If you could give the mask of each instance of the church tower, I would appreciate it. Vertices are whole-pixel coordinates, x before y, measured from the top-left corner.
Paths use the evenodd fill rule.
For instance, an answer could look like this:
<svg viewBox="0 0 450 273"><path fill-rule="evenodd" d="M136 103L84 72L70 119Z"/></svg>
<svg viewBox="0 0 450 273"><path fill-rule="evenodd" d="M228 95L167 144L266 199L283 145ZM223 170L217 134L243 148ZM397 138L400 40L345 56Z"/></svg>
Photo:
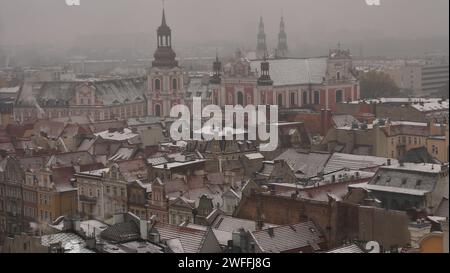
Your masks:
<svg viewBox="0 0 450 273"><path fill-rule="evenodd" d="M267 51L266 36L264 28L264 24L263 19L264 18L260 17L259 30L257 37L257 44L256 55L258 59L262 59L266 53Z"/></svg>
<svg viewBox="0 0 450 273"><path fill-rule="evenodd" d="M218 54L216 54L216 58L214 62L213 63L213 74L210 78L210 87L212 91L212 103L216 105L220 105L221 97L221 92L222 72L222 64L219 59Z"/></svg>
<svg viewBox="0 0 450 273"><path fill-rule="evenodd" d="M266 105L273 104L274 101L273 98L274 93L273 88L273 81L270 76L270 64L267 58L265 53L263 59L261 63L261 69L259 77L257 81L258 97L258 104L261 105Z"/></svg>
<svg viewBox="0 0 450 273"><path fill-rule="evenodd" d="M284 58L287 57L288 53L287 35L285 29L285 25L284 18L282 15L280 25L280 31L278 35L278 44L277 48L276 57L280 58Z"/></svg>
<svg viewBox="0 0 450 273"><path fill-rule="evenodd" d="M166 19L165 10L163 7L161 24L157 30L157 48L154 54L154 60L150 69L148 77L148 112L150 116L165 117L169 117L171 107L178 104L183 104L185 95L184 91L183 72L176 59L176 55L172 47L172 34L171 29L168 25Z"/></svg>

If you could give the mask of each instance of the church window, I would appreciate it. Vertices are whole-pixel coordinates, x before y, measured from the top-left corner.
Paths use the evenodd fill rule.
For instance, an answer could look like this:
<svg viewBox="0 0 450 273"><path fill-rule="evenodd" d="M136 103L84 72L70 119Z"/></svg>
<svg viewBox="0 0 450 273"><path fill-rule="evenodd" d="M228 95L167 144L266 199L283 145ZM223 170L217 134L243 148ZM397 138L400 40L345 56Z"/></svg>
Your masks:
<svg viewBox="0 0 450 273"><path fill-rule="evenodd" d="M244 97L243 93L239 91L237 94L237 104L243 106L244 104Z"/></svg>
<svg viewBox="0 0 450 273"><path fill-rule="evenodd" d="M342 103L344 100L343 91L341 90L337 90L336 93L336 103Z"/></svg>
<svg viewBox="0 0 450 273"><path fill-rule="evenodd" d="M303 105L309 104L308 103L308 97L307 92L303 92L302 95L302 101Z"/></svg>
<svg viewBox="0 0 450 273"><path fill-rule="evenodd" d="M156 79L155 82L155 89L156 91L160 91L161 89L161 83L160 79Z"/></svg>
<svg viewBox="0 0 450 273"><path fill-rule="evenodd" d="M172 84L172 89L176 91L178 89L177 80L178 79L173 79Z"/></svg>
<svg viewBox="0 0 450 273"><path fill-rule="evenodd" d="M157 117L161 117L161 106L158 104L156 104L155 107L155 116Z"/></svg>
<svg viewBox="0 0 450 273"><path fill-rule="evenodd" d="M320 104L320 92L318 91L314 91L314 104Z"/></svg>

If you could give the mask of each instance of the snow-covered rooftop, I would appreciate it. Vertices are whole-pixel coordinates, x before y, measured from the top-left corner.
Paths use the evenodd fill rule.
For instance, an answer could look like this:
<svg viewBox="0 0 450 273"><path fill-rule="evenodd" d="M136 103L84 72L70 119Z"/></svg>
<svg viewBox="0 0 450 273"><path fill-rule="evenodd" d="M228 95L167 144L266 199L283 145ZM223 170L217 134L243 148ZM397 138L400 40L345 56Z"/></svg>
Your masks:
<svg viewBox="0 0 450 273"><path fill-rule="evenodd" d="M423 196L429 191L408 188L404 188L387 186L376 185L365 183L359 183L361 184L357 184L349 185L349 188L362 188L368 190L379 191L395 193L419 196Z"/></svg>
<svg viewBox="0 0 450 273"><path fill-rule="evenodd" d="M95 135L100 137L106 140L123 141L131 139L136 137L139 136L139 135L132 132L132 130L126 128L122 131L118 131L110 132L109 130L105 131L95 134Z"/></svg>

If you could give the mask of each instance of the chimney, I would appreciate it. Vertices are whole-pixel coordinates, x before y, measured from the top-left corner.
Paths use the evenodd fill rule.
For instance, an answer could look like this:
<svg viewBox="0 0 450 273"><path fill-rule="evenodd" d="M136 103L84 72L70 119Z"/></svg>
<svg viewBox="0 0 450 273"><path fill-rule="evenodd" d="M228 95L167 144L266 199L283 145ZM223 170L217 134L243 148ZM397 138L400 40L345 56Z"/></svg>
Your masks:
<svg viewBox="0 0 450 273"><path fill-rule="evenodd" d="M80 219L77 218L77 219L72 220L72 228L75 233L79 234L80 230L81 232Z"/></svg>
<svg viewBox="0 0 450 273"><path fill-rule="evenodd" d="M153 232L149 234L149 240L151 243L158 244L161 242L160 238L160 234L157 232Z"/></svg>
<svg viewBox="0 0 450 273"><path fill-rule="evenodd" d="M321 133L322 136L325 136L332 125L332 114L330 109L321 109L320 123Z"/></svg>
<svg viewBox="0 0 450 273"><path fill-rule="evenodd" d="M263 229L264 225L264 221L263 217L258 217L256 221L256 228L255 226L256 231L259 231Z"/></svg>
<svg viewBox="0 0 450 273"><path fill-rule="evenodd" d="M93 250L96 250L96 240L95 235L94 237L90 237L86 239L86 248Z"/></svg>
<svg viewBox="0 0 450 273"><path fill-rule="evenodd" d="M267 230L268 233L270 237L274 237L274 228L273 227L269 227Z"/></svg>

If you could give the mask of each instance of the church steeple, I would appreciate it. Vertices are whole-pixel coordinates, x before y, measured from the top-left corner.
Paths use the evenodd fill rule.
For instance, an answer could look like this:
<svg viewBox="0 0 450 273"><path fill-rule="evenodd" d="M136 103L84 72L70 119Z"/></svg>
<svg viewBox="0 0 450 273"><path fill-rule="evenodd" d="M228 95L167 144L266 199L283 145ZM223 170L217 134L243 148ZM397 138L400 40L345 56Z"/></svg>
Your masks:
<svg viewBox="0 0 450 273"><path fill-rule="evenodd" d="M257 48L256 50L257 58L262 58L263 56L267 51L266 36L264 28L264 24L262 16L260 17L259 30L257 37Z"/></svg>
<svg viewBox="0 0 450 273"><path fill-rule="evenodd" d="M285 29L285 25L284 18L282 15L280 25L280 31L278 37L277 56L278 57L287 57L288 53L287 36Z"/></svg>
<svg viewBox="0 0 450 273"><path fill-rule="evenodd" d="M219 59L218 54L217 52L216 54L216 58L213 64L213 69L214 73L210 80L210 83L215 84L220 84L221 82L221 76L222 64Z"/></svg>
<svg viewBox="0 0 450 273"><path fill-rule="evenodd" d="M165 9L163 7L162 14L162 21L160 25L157 30L157 49L154 55L154 59L153 63L152 63L154 67L166 67L170 68L178 66L178 62L175 59L176 55L172 48L171 29L168 25L166 19Z"/></svg>

